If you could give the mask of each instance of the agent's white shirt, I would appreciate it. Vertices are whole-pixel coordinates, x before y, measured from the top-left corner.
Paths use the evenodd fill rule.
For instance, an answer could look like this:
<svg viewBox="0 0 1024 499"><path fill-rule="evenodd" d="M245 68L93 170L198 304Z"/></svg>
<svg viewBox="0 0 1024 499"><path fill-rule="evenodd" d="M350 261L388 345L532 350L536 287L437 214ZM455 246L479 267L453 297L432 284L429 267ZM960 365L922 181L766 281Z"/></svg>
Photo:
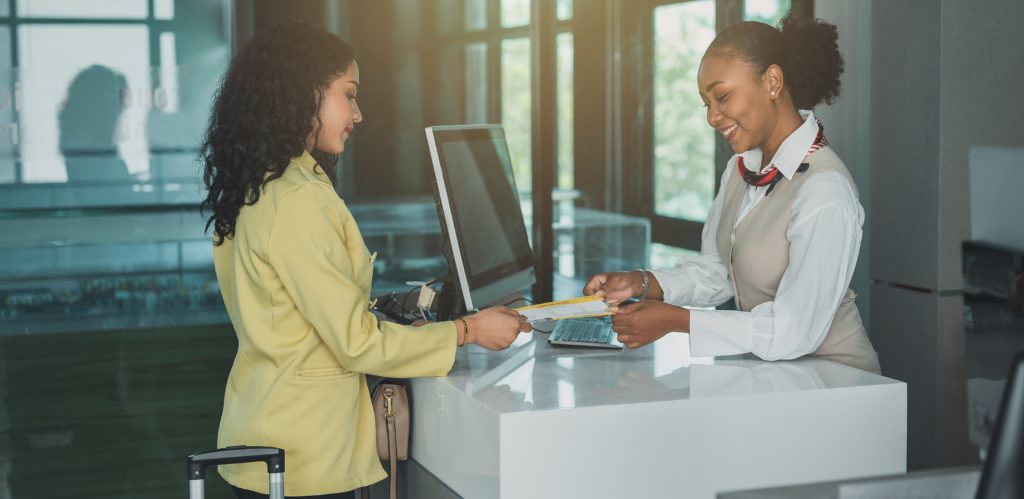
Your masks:
<svg viewBox="0 0 1024 499"><path fill-rule="evenodd" d="M751 352L765 360L792 359L811 353L818 348L824 339L843 295L849 287L859 253L864 215L855 186L838 172L817 173L803 184L794 202L787 237L791 244L788 267L782 278L774 300L760 304L749 311L691 310L690 351L693 356L731 355ZM734 289L717 248L716 237L722 219L723 190L735 172L738 154L729 160L721 180L720 189L709 212L702 236L701 255L682 258L674 268L651 270L664 291L664 301L677 306L714 307L733 297ZM784 141L771 161L788 180L792 178L816 138L818 127L812 111L799 111L805 122ZM738 213L737 224L766 196L767 187L747 186ZM753 170L761 167L762 150L756 149L742 153L745 167Z"/></svg>

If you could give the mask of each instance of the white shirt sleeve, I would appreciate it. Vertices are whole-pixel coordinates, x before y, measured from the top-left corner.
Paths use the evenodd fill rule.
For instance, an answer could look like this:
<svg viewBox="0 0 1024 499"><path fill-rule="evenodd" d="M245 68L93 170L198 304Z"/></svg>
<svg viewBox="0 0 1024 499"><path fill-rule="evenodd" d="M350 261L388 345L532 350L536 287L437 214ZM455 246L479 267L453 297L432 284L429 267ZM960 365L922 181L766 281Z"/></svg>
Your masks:
<svg viewBox="0 0 1024 499"><path fill-rule="evenodd" d="M749 312L704 310L691 310L690 350L694 356L730 355L750 352L765 360L792 359L811 353L819 347L828 331L840 303L851 281L860 247L864 214L854 187L846 178L834 171L815 175L806 181L795 200L787 236L790 242L789 265L780 282L774 301L762 303Z"/></svg>
<svg viewBox="0 0 1024 499"><path fill-rule="evenodd" d="M675 268L650 270L663 290L663 301L678 306L713 307L722 304L733 296L733 286L717 249L716 236L721 222L724 186L728 183L734 159L729 163L722 177L719 191L709 211L702 233L701 255L683 257L676 263Z"/></svg>

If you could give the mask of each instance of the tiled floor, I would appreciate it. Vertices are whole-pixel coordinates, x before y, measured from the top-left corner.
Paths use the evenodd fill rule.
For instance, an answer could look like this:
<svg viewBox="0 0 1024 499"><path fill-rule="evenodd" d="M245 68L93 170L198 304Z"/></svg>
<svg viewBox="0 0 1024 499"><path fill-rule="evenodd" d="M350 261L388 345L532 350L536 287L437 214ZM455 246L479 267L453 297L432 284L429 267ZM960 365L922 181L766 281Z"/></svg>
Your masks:
<svg viewBox="0 0 1024 499"><path fill-rule="evenodd" d="M183 459L190 453L215 447L225 380L237 345L231 326L200 327L0 337L0 499L85 498L180 498L189 496ZM233 496L216 473L208 473L207 498L227 498Z"/></svg>

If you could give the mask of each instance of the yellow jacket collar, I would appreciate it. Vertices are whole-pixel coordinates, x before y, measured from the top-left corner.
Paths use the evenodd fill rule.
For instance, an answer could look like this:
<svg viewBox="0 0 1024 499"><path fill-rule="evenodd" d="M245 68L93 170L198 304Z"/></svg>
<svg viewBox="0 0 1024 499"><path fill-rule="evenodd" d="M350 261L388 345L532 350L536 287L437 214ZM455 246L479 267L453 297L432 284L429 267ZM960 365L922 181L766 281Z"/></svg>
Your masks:
<svg viewBox="0 0 1024 499"><path fill-rule="evenodd" d="M329 185L333 185L324 168L320 165L317 162L308 151L303 151L302 155L292 158L290 162L297 165L306 173L307 173L317 180L321 181Z"/></svg>

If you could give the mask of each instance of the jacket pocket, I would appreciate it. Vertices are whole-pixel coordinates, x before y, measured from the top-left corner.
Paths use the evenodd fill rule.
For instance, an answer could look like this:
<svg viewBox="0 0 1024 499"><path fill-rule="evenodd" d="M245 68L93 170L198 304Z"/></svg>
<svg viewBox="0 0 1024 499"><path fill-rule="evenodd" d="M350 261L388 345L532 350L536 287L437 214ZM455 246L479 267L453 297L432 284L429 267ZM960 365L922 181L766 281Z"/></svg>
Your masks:
<svg viewBox="0 0 1024 499"><path fill-rule="evenodd" d="M339 367L326 367L322 368L309 368L296 370L297 379L301 381L326 381L346 378L355 376L358 373Z"/></svg>

